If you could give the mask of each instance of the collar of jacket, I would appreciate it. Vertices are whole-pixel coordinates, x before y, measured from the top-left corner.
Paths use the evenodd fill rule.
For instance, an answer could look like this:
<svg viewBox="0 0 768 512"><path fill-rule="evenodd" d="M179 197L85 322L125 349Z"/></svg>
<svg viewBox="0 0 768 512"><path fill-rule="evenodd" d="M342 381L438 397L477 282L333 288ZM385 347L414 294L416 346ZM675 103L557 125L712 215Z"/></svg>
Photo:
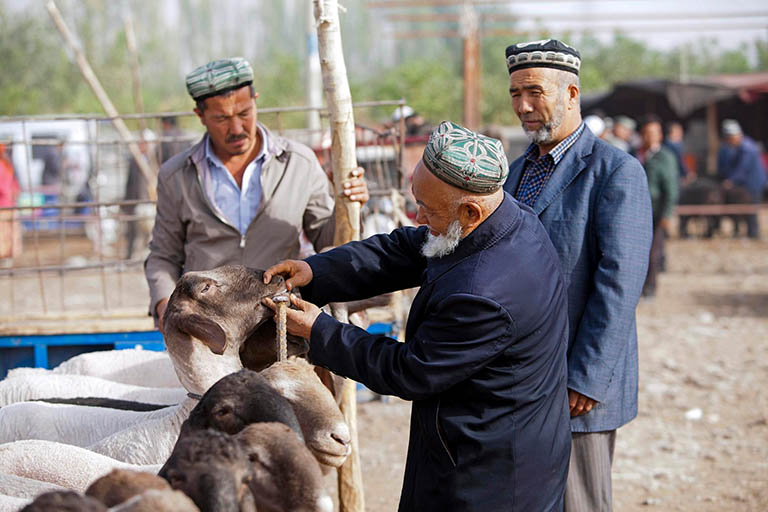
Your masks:
<svg viewBox="0 0 768 512"><path fill-rule="evenodd" d="M552 175L532 206L533 211L538 215L554 201L587 166L587 157L592 154L594 146L597 140L590 130L584 128L580 136L566 152L556 167ZM508 180L515 180L508 183L515 183L515 191L520 181L525 160L520 158L516 165L510 167L510 173Z"/></svg>
<svg viewBox="0 0 768 512"><path fill-rule="evenodd" d="M264 160L265 165L273 156L282 161L286 155L287 140L283 137L272 133L267 127L260 123L256 123L264 132L269 141L267 153ZM190 150L190 159L198 167L205 158L205 148L206 136L204 135L200 141Z"/></svg>
<svg viewBox="0 0 768 512"><path fill-rule="evenodd" d="M426 273L426 282L431 282L465 259L492 246L500 239L518 226L521 221L521 209L518 204L506 191L501 203L493 213L489 216L471 233L460 241L454 252L441 258L428 258Z"/></svg>

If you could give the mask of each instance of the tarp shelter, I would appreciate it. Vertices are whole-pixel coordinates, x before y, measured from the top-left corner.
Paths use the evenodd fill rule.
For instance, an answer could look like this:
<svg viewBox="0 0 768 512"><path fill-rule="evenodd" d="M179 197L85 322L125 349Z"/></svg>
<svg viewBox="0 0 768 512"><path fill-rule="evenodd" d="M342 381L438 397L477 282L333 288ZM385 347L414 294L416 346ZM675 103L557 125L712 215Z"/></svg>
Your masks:
<svg viewBox="0 0 768 512"><path fill-rule="evenodd" d="M737 118L746 134L768 146L768 94L768 72L733 75L718 75L692 79L686 82L664 79L644 79L619 83L611 90L602 94L585 95L582 99L582 112L586 114L598 112L610 117L622 114L638 119L649 113L653 113L661 117L664 121L679 120L687 125L694 121L706 121L709 169L713 162L713 155L716 150L720 124L724 118Z"/></svg>

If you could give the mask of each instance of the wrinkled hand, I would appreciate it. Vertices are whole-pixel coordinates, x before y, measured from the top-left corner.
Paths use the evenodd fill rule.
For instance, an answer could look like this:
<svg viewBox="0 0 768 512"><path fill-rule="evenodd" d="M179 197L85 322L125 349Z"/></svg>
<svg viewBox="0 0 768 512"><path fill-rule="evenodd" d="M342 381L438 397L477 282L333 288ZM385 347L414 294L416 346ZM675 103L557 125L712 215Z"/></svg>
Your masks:
<svg viewBox="0 0 768 512"><path fill-rule="evenodd" d="M282 275L286 280L286 287L289 291L297 287L304 286L312 281L313 277L313 273L311 267L305 261L299 260L283 260L265 271L263 278L264 284L269 284L274 275Z"/></svg>
<svg viewBox="0 0 768 512"><path fill-rule="evenodd" d="M321 312L320 308L309 302L302 300L297 295L290 294L291 305L298 309L287 308L286 313L287 324L286 327L289 334L307 339L310 338L312 327L317 318ZM263 298L262 303L273 310L276 313L274 319L277 324L277 305L269 298Z"/></svg>
<svg viewBox="0 0 768 512"><path fill-rule="evenodd" d="M343 182L344 194L350 201L355 201L360 202L363 206L369 199L369 191L364 176L364 168L359 167L352 171L353 177Z"/></svg>
<svg viewBox="0 0 768 512"><path fill-rule="evenodd" d="M590 412L597 403L598 402L569 388L568 393L570 412L571 417L579 416Z"/></svg>
<svg viewBox="0 0 768 512"><path fill-rule="evenodd" d="M160 300L156 305L155 310L157 314L157 322L158 330L162 333L164 328L163 323L163 317L165 312L167 308L168 300L170 299L166 298Z"/></svg>

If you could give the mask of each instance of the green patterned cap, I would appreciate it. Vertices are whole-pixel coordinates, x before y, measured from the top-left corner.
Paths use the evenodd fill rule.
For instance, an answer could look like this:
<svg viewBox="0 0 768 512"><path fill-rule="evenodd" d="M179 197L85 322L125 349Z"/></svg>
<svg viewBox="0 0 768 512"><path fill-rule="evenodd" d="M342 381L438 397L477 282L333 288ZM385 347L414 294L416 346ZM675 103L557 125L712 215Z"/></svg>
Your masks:
<svg viewBox="0 0 768 512"><path fill-rule="evenodd" d="M504 184L508 174L508 162L500 140L484 136L448 121L443 121L431 134L422 158L425 166L436 176L447 183L462 189L477 193L489 193L495 191Z"/></svg>
<svg viewBox="0 0 768 512"><path fill-rule="evenodd" d="M188 74L185 79L187 91L195 101L200 101L220 93L226 89L250 85L253 81L253 71L248 61L241 57L234 57L225 59L215 60L197 68Z"/></svg>

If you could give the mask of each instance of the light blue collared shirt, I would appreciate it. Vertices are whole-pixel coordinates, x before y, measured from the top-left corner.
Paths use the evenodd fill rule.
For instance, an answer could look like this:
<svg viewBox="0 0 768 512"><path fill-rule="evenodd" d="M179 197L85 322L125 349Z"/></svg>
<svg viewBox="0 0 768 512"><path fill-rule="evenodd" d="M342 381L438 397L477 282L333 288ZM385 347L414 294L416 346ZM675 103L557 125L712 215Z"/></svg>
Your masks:
<svg viewBox="0 0 768 512"><path fill-rule="evenodd" d="M249 163L243 174L242 189L239 188L234 178L213 151L209 136L206 134L205 157L209 171L206 181L206 187L209 198L222 215L228 220L244 235L250 223L256 215L260 204L262 192L261 181L262 166L267 155L268 143L266 132L257 124L262 140L261 150L257 157Z"/></svg>

